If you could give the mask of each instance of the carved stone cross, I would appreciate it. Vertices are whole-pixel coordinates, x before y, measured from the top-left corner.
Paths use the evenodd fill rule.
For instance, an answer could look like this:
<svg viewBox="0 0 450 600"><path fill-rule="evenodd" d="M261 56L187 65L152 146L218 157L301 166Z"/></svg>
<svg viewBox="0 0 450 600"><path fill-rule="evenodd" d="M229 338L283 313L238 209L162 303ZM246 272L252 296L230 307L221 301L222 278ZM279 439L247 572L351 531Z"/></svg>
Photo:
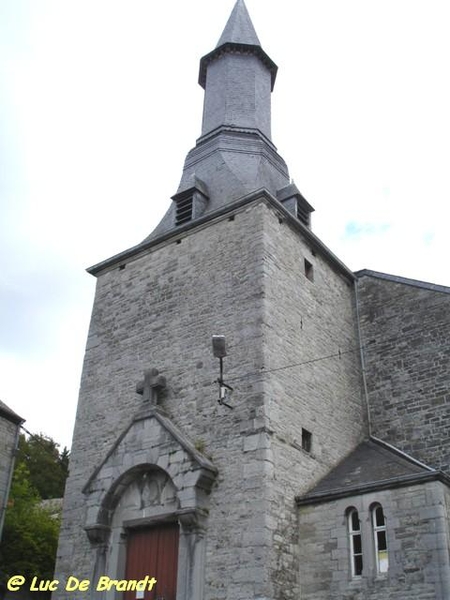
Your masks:
<svg viewBox="0 0 450 600"><path fill-rule="evenodd" d="M154 368L144 371L144 380L138 383L135 391L143 396L143 402L148 402L152 405L158 405L158 399L159 391L166 387L166 378L160 375L158 370Z"/></svg>

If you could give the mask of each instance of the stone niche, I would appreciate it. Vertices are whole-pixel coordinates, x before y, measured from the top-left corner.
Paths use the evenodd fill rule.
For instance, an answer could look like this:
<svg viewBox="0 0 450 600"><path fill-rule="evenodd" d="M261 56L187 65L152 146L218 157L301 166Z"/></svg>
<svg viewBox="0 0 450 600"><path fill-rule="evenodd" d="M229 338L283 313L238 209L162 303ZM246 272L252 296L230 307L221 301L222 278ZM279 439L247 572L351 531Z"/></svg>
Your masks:
<svg viewBox="0 0 450 600"><path fill-rule="evenodd" d="M157 406L144 406L119 437L101 464L94 472L83 490L87 501L87 516L85 529L91 543L97 552L93 575L94 580L104 573L122 580L125 576L127 532L132 528L146 527L177 521L180 527L177 586L177 600L203 599L205 535L207 525L208 499L217 471L213 464L192 445ZM107 598L115 598L116 591L107 592Z"/></svg>

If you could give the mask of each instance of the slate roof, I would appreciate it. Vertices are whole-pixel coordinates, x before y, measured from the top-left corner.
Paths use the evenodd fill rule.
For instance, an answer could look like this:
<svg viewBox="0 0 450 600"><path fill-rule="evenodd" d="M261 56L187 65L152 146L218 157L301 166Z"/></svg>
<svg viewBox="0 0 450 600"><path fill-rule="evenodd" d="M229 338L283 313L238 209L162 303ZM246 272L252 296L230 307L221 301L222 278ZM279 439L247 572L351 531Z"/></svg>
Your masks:
<svg viewBox="0 0 450 600"><path fill-rule="evenodd" d="M8 420L13 423L20 424L24 422L24 419L22 418L5 404L5 403L0 400L0 416Z"/></svg>
<svg viewBox="0 0 450 600"><path fill-rule="evenodd" d="M229 42L238 44L261 45L257 35L246 7L243 0L237 0L222 34L216 47L219 47Z"/></svg>
<svg viewBox="0 0 450 600"><path fill-rule="evenodd" d="M259 58L271 73L271 83L273 92L278 67L262 48L250 16L243 0L237 0L235 5L219 40L214 50L201 58L199 74L199 84L206 89L207 68L209 64L225 52L233 52L237 50L249 52L259 57Z"/></svg>
<svg viewBox="0 0 450 600"><path fill-rule="evenodd" d="M442 473L426 466L378 439L372 438L361 443L358 447L307 493L295 499L298 505L312 504L329 501L336 498L365 493L381 489L389 489L432 479L439 479L449 484L450 480Z"/></svg>

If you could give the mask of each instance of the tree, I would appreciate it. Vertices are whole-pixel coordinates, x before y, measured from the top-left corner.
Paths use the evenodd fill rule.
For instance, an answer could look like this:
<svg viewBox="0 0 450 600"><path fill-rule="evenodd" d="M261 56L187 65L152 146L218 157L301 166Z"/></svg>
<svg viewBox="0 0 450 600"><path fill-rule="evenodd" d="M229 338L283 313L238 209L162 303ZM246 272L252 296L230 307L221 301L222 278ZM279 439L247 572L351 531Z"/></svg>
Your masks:
<svg viewBox="0 0 450 600"><path fill-rule="evenodd" d="M19 574L24 576L29 583L35 575L40 580L53 578L60 523L60 517L54 514L54 508L44 508L42 500L52 498L62 498L64 491L65 481L67 477L69 453L66 447L60 454L58 444L43 434L26 437L21 433L15 469L13 476L0 547L0 587L10 576ZM38 594L39 598L50 594Z"/></svg>
<svg viewBox="0 0 450 600"><path fill-rule="evenodd" d="M40 495L30 482L30 474L24 462L19 462L16 466L13 477L0 548L0 580L6 581L10 576L19 574L25 576L28 582L34 575L41 579L52 579L54 568L59 530L60 520L51 515L48 509L42 508Z"/></svg>
<svg viewBox="0 0 450 600"><path fill-rule="evenodd" d="M22 433L19 442L19 449L16 464L24 464L28 469L30 478L30 482L37 491L42 499L57 498L61 498L64 493L64 487L68 472L68 466L69 452L66 447L61 453L58 451L59 445L52 439L42 434L29 436L27 439Z"/></svg>

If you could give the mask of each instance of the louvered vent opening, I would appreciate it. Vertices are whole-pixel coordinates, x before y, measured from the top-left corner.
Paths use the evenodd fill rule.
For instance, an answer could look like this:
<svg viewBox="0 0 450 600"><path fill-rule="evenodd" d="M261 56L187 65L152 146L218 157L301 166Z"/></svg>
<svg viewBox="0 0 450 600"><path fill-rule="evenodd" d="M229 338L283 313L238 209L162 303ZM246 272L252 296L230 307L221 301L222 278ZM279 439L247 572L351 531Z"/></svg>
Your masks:
<svg viewBox="0 0 450 600"><path fill-rule="evenodd" d="M194 197L190 196L184 199L178 199L176 207L176 225L178 226L183 224L192 220L193 216L193 198Z"/></svg>
<svg viewBox="0 0 450 600"><path fill-rule="evenodd" d="M297 200L297 204L296 209L297 218L304 224L309 227L309 211L306 210L305 207L301 205L300 201Z"/></svg>
<svg viewBox="0 0 450 600"><path fill-rule="evenodd" d="M300 222L307 227L310 228L311 224L311 213L315 210L302 195L295 184L292 183L276 192L276 197L291 214Z"/></svg>

